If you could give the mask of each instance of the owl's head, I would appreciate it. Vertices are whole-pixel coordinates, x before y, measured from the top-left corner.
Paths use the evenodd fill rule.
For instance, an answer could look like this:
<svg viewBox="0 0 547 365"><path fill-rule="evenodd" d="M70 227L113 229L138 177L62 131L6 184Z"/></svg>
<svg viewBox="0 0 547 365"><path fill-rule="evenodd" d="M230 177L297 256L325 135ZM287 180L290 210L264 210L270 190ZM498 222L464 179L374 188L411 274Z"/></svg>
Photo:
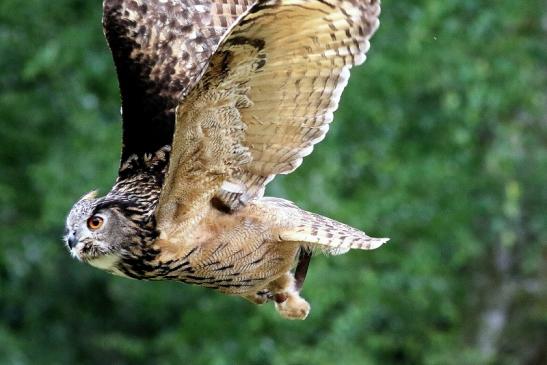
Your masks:
<svg viewBox="0 0 547 365"><path fill-rule="evenodd" d="M96 192L94 191L83 196L72 208L67 218L64 240L73 257L105 270L111 270L127 251L127 246L130 242L129 237L136 234L134 225L126 215L121 207L125 202L114 199L96 198Z"/></svg>

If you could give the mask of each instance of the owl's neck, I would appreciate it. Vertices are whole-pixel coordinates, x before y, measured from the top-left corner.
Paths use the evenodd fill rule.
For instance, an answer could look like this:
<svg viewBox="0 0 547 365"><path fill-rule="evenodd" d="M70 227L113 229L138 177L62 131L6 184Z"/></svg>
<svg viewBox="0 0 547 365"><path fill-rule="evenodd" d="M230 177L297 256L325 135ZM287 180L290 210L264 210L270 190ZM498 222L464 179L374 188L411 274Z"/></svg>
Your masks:
<svg viewBox="0 0 547 365"><path fill-rule="evenodd" d="M119 264L117 269L124 275L139 279L147 278L151 276L153 265L151 264L159 254L158 250L153 248L153 244L158 236L158 232L156 228L155 213L168 165L170 148L164 147L152 155L139 156L135 155L129 157L121 166L118 179L112 189L104 199L120 202L118 209L129 220L134 232L128 239L127 251Z"/></svg>
<svg viewBox="0 0 547 365"><path fill-rule="evenodd" d="M165 146L153 154L147 154L139 156L133 155L123 162L120 168L118 179L107 197L122 199L132 202L133 210L141 216L140 218L147 222L153 218L169 163L170 150L170 146Z"/></svg>

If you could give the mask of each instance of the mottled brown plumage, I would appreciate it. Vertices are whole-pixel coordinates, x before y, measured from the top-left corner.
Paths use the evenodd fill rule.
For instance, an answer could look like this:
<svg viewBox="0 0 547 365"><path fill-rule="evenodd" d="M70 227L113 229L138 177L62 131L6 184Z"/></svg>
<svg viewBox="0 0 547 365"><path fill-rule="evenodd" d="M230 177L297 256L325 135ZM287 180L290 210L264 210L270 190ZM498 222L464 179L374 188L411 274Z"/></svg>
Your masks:
<svg viewBox="0 0 547 365"><path fill-rule="evenodd" d="M273 300L280 314L290 319L305 319L310 306L299 294L313 248L332 254L346 253L350 248L375 249L388 240L370 237L358 230L330 219L303 210L283 199L263 197L265 185L277 175L291 173L325 136L352 66L364 62L369 39L377 28L380 7L378 0L272 0L268 1L212 0L105 0L103 21L118 73L122 98L124 131L122 157L118 180L109 194L102 198L87 194L75 205L68 217L66 241L75 257L114 274L150 280L170 279L216 289L224 293L242 296L256 303Z"/></svg>
<svg viewBox="0 0 547 365"><path fill-rule="evenodd" d="M163 146L171 144L174 125L174 110L183 97L199 78L223 35L233 22L255 2L251 0L225 0L221 1L205 0L103 0L103 22L105 33L116 65L122 98L124 128L123 139L122 162L132 154L153 153Z"/></svg>

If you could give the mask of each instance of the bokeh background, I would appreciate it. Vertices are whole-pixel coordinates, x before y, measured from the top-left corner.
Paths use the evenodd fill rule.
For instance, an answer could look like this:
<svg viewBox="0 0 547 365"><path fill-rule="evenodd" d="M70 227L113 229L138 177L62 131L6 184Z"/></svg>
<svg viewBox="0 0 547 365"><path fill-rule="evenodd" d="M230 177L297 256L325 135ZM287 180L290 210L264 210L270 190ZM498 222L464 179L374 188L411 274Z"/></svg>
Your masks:
<svg viewBox="0 0 547 365"><path fill-rule="evenodd" d="M101 30L101 2L84 0L0 0L0 364L9 364L293 364L547 364L547 149L547 5L544 0L449 0L383 1L382 25L373 40L369 60L354 71L329 135L296 173L275 180L268 193L296 201L301 206L359 227L371 235L392 237L391 243L376 251L313 259L303 294L312 304L311 316L304 323L282 320L271 305L258 306L200 288L174 283L138 282L112 276L71 260L60 240L65 216L75 200L94 187L107 192L116 176L120 145L120 105L114 68Z"/></svg>

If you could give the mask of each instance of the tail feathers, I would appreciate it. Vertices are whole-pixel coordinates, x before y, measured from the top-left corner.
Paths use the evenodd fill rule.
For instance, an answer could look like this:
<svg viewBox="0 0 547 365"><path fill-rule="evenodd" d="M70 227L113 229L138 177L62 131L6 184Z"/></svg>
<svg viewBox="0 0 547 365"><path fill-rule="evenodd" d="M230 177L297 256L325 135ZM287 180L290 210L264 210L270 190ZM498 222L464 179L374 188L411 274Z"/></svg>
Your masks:
<svg viewBox="0 0 547 365"><path fill-rule="evenodd" d="M326 254L337 255L345 253L351 249L359 249L370 250L378 248L389 240L389 238L373 238L358 230L347 225L325 217L299 209L295 207L295 213L293 217L295 223L292 228L284 229L280 234L280 238L285 241L297 241L310 244L310 249L318 249Z"/></svg>

